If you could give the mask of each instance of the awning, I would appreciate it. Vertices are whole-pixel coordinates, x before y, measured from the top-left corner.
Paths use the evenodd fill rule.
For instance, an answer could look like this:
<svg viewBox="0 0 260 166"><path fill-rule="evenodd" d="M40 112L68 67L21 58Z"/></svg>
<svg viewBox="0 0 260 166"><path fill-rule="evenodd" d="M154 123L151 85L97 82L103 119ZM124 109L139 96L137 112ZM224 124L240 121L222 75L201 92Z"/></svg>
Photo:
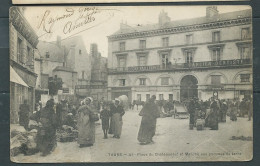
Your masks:
<svg viewBox="0 0 260 166"><path fill-rule="evenodd" d="M10 81L21 85L27 87L29 87L22 79L15 71L10 65Z"/></svg>

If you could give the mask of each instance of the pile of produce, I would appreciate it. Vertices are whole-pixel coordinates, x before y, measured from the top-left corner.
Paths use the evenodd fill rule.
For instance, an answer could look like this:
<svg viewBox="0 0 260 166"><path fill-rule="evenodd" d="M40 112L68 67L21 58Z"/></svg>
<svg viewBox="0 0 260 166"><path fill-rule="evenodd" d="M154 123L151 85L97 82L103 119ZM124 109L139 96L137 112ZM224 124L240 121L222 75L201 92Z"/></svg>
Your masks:
<svg viewBox="0 0 260 166"><path fill-rule="evenodd" d="M78 136L78 131L72 127L67 125L63 125L61 129L57 130L57 141L62 142L69 142L76 141L76 140Z"/></svg>
<svg viewBox="0 0 260 166"><path fill-rule="evenodd" d="M36 139L37 131L38 130L34 129L30 131L26 131L23 126L15 125L11 125L10 146L10 154L11 156L15 156L19 154L30 155L32 155L38 152L37 148L36 147Z"/></svg>

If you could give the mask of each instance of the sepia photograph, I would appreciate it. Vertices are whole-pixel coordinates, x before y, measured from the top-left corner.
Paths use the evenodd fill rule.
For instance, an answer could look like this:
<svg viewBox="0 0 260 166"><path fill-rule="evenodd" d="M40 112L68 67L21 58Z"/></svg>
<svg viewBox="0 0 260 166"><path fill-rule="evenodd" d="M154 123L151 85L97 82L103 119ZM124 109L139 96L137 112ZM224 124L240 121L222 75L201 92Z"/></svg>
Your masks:
<svg viewBox="0 0 260 166"><path fill-rule="evenodd" d="M244 5L190 6L168 6L43 6L39 7L27 6L11 7L9 11L10 47L10 160L17 163L60 163L83 162L189 162L212 161L249 161L253 159L253 75L252 10L250 6Z"/></svg>

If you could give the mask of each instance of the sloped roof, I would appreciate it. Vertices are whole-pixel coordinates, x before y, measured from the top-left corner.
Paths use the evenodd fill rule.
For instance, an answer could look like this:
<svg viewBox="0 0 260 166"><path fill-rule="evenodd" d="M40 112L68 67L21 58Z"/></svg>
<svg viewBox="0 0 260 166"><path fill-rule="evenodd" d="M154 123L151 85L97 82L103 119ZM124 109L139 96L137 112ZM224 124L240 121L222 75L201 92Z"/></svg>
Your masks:
<svg viewBox="0 0 260 166"><path fill-rule="evenodd" d="M160 29L164 29L176 27L193 25L200 24L209 23L218 21L222 21L235 19L240 18L251 17L252 13L252 10L248 9L246 10L238 11L219 14L217 15L219 16L209 18L205 16L204 17L200 17L187 19L179 20L175 20L167 23L162 26L161 26L157 23L158 24L139 25L135 26L123 25L123 27L122 28L111 35L109 36L114 36L122 34L132 33L136 32L149 31Z"/></svg>
<svg viewBox="0 0 260 166"><path fill-rule="evenodd" d="M81 36L75 36L73 37L61 40L61 46L58 46L56 42L56 41L49 42L43 41L39 41L39 43L37 47L40 53L41 57L41 58L50 60L51 61L62 62L60 63L64 62L64 54L68 54L68 50L69 51L71 46L76 45L79 41L83 42ZM49 52L50 57L48 58L46 58L46 52Z"/></svg>
<svg viewBox="0 0 260 166"><path fill-rule="evenodd" d="M82 38L80 37L82 36L73 36L73 37L61 40L61 45L64 46L65 46L66 50L67 51L72 47L70 46L76 46L80 41L83 42ZM67 53L69 52L67 52L65 52Z"/></svg>
<svg viewBox="0 0 260 166"><path fill-rule="evenodd" d="M64 62L64 53L62 47L59 47L56 43L52 42L40 41L39 42L37 46L38 49L40 53L41 58L51 60L49 61L62 62L60 63ZM46 58L46 53L49 52L49 58Z"/></svg>
<svg viewBox="0 0 260 166"><path fill-rule="evenodd" d="M77 72L70 68L62 66L58 66L52 71L61 71L70 72L77 73Z"/></svg>

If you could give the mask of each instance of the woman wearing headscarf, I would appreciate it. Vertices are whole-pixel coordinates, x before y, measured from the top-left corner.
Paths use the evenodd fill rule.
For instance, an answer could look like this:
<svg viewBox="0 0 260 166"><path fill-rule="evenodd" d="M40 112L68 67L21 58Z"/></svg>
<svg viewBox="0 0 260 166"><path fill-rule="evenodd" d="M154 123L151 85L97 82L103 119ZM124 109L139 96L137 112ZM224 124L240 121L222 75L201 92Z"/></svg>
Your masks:
<svg viewBox="0 0 260 166"><path fill-rule="evenodd" d="M78 109L78 143L80 146L81 147L93 146L93 145L95 141L95 121L98 120L98 117L96 113L95 114L95 109L92 103L93 101L94 100L90 97L89 97L84 100L84 104Z"/></svg>
<svg viewBox="0 0 260 166"><path fill-rule="evenodd" d="M55 148L57 144L56 139L56 135L57 121L54 109L54 101L55 100L52 99L48 100L45 107L36 113L36 118L40 125L37 133L37 147L42 154L42 156L45 156L49 154Z"/></svg>
<svg viewBox="0 0 260 166"><path fill-rule="evenodd" d="M156 126L156 120L159 116L160 118L160 111L158 107L155 102L156 97L153 95L149 101L149 102L146 103L143 108L140 112L139 115L142 116L142 119L138 134L138 138L137 138L140 143L144 145L153 142L153 140L152 139L155 134Z"/></svg>
<svg viewBox="0 0 260 166"><path fill-rule="evenodd" d="M111 120L111 134L114 134L113 138L117 138L119 139L121 135L123 122L122 117L125 113L124 109L123 108L120 104L120 101L117 97L115 100L115 103L110 106L111 114L112 115Z"/></svg>

